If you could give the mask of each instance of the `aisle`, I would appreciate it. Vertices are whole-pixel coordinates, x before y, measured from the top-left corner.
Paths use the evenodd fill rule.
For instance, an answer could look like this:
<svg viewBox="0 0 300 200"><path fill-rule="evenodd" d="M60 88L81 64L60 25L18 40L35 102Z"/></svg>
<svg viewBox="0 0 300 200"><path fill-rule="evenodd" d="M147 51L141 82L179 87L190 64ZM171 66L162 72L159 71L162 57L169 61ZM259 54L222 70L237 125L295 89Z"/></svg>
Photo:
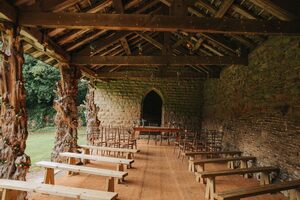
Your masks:
<svg viewBox="0 0 300 200"><path fill-rule="evenodd" d="M173 147L164 145L154 145L152 140L148 146L145 141L139 141L139 148L142 151L134 157L135 161L133 168L128 170L129 174L126 178L126 182L122 184L116 185L116 192L119 193L119 199L124 200L165 200L169 199L176 200L204 200L204 185L196 182L194 174L187 171L187 161L178 160L173 152ZM101 177L81 174L83 175L71 176L64 176L57 179L56 184L100 190L104 190L105 179ZM230 177L220 177L217 181L217 191L219 191L245 186L257 185L257 181L250 179L246 180L240 176L232 176ZM268 195L264 195L256 198L247 198L253 200L281 200L286 199L281 195L272 196ZM33 200L70 200L67 198L62 198L39 195L34 195ZM110 169L115 169L115 167L109 164L103 165L96 163L92 163L91 166L96 167L104 167ZM220 165L210 165L208 169L213 170L224 168L226 166Z"/></svg>

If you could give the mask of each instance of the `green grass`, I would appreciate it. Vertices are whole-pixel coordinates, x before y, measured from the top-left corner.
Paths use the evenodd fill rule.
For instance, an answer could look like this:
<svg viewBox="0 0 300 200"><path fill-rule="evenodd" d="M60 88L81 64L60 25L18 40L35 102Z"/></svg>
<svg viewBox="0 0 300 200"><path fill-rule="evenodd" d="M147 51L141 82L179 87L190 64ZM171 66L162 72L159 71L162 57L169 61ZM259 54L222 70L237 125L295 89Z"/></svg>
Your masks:
<svg viewBox="0 0 300 200"><path fill-rule="evenodd" d="M52 149L54 145L55 133L55 127L48 127L41 129L33 131L35 132L30 132L27 141L26 154L30 156L31 157L31 161L33 166L32 169L35 169L34 165L37 161L46 160L50 160ZM85 127L80 127L78 133L78 144L81 144L86 143L85 131Z"/></svg>

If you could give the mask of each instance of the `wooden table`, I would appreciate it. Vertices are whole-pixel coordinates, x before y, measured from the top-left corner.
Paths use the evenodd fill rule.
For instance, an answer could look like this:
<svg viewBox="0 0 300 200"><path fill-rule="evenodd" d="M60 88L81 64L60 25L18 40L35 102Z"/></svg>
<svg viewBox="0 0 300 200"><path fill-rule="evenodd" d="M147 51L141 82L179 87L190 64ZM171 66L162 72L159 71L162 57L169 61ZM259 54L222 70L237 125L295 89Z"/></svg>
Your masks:
<svg viewBox="0 0 300 200"><path fill-rule="evenodd" d="M185 130L178 128L168 127L164 127L148 126L140 126L136 127L133 127L134 132L133 133L133 138L137 138L140 134L140 132L148 132L150 136L150 133L157 133L157 132L161 134L162 135L172 133L176 133L178 136L178 133L182 132ZM156 145L156 141L155 139L155 143ZM169 140L168 143L169 145Z"/></svg>

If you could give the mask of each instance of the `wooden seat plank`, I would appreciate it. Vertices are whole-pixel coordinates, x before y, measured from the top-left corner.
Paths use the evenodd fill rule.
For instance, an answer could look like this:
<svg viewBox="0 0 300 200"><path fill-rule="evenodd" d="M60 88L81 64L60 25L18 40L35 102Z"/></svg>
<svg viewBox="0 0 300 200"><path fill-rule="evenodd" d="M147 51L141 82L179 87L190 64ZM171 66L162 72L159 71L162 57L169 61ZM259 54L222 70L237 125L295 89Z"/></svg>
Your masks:
<svg viewBox="0 0 300 200"><path fill-rule="evenodd" d="M290 181L272 184L260 186L251 187L243 188L236 189L218 193L214 197L218 200L238 200L242 198L251 197L264 194L273 193L283 191L285 190L300 189L300 180L293 180L295 181ZM300 198L300 192L297 192L296 197L295 199L299 200Z"/></svg>
<svg viewBox="0 0 300 200"><path fill-rule="evenodd" d="M102 162L106 162L110 163L119 164L129 165L133 163L135 161L132 159L124 159L120 158L108 157L92 155L82 154L66 152L62 152L64 153L60 153L59 155L65 157L74 158L90 160Z"/></svg>
<svg viewBox="0 0 300 200"><path fill-rule="evenodd" d="M64 186L35 183L15 180L0 179L0 188L2 188L5 190L10 189L8 190L13 190L24 191L28 192L44 194L58 196L84 200L113 200L117 198L117 193L111 192L98 191L94 190ZM5 200L5 197L1 197L4 198ZM8 195L10 194L5 194Z"/></svg>
<svg viewBox="0 0 300 200"><path fill-rule="evenodd" d="M221 155L230 156L232 157L238 155L236 156L241 156L242 152L240 151L212 151L214 152L206 151L199 151L197 152L183 152L183 155L189 157L189 161L192 161L195 160L195 156L201 156L201 159L206 159L206 157L210 155L212 156ZM190 162L189 163L188 170L192 172L195 172L194 165Z"/></svg>
<svg viewBox="0 0 300 200"><path fill-rule="evenodd" d="M256 160L256 157L250 156L243 156L239 157L235 157L225 158L221 158L205 159L192 161L195 165L199 164L214 163L222 163L232 161L239 161L243 160L245 161L252 160Z"/></svg>
<svg viewBox="0 0 300 200"><path fill-rule="evenodd" d="M121 178L123 178L127 176L128 174L127 172L123 172L112 170L104 169L89 167L84 166L72 165L61 163L51 162L45 161L41 161L36 163L36 166L40 166L41 167L57 169L69 171L81 173L84 173L96 175L108 177Z"/></svg>
<svg viewBox="0 0 300 200"><path fill-rule="evenodd" d="M118 148L111 147L97 146L83 145L79 145L79 147L86 149L91 149L105 151L119 152L130 153L137 153L141 151L137 149Z"/></svg>
<svg viewBox="0 0 300 200"><path fill-rule="evenodd" d="M226 154L230 155L235 154L235 155L243 153L240 151L215 151L211 152L207 151L197 151L199 152L195 151L197 152L184 152L183 154L186 156L204 155L219 155L223 154L227 155Z"/></svg>
<svg viewBox="0 0 300 200"><path fill-rule="evenodd" d="M240 174L254 173L263 172L279 171L279 168L277 167L270 166L266 167L261 167L243 168L230 170L212 171L201 172L197 172L195 173L203 178L207 178L221 176L239 175Z"/></svg>

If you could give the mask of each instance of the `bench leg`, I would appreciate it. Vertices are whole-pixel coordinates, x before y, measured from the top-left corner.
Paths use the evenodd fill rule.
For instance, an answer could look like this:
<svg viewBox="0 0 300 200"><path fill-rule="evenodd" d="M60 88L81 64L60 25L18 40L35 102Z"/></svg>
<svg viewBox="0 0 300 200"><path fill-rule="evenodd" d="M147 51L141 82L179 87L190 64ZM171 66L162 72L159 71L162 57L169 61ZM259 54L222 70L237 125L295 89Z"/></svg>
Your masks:
<svg viewBox="0 0 300 200"><path fill-rule="evenodd" d="M187 162L189 162L188 171L193 172L195 172L195 167L193 162L194 158L193 157L189 157L189 161Z"/></svg>
<svg viewBox="0 0 300 200"><path fill-rule="evenodd" d="M300 190L294 189L293 189L289 191L289 200L300 200Z"/></svg>
<svg viewBox="0 0 300 200"><path fill-rule="evenodd" d="M110 177L106 179L106 191L110 192L114 192L115 191L114 188L114 178L112 177Z"/></svg>
<svg viewBox="0 0 300 200"><path fill-rule="evenodd" d="M269 175L268 173L263 173L262 171L260 178L260 185L263 185L270 184L270 180Z"/></svg>
<svg viewBox="0 0 300 200"><path fill-rule="evenodd" d="M8 190L4 189L0 192L2 192L1 199L2 200L6 200L7 198L7 191Z"/></svg>
<svg viewBox="0 0 300 200"><path fill-rule="evenodd" d="M126 155L126 159L132 159L133 155L132 157L132 153L127 153ZM131 168L132 167L131 164L131 162L127 167L127 169Z"/></svg>
<svg viewBox="0 0 300 200"><path fill-rule="evenodd" d="M199 164L194 166L196 171L197 172L201 172L205 171L205 169L204 164ZM198 181L199 182L203 184L205 184L205 179L204 179L200 177Z"/></svg>
<svg viewBox="0 0 300 200"><path fill-rule="evenodd" d="M249 162L245 161L242 160L240 164L240 168L248 168L248 163ZM244 178L249 178L248 174L244 174Z"/></svg>
<svg viewBox="0 0 300 200"><path fill-rule="evenodd" d="M234 162L233 161L229 161L227 164L227 167L230 169L234 169Z"/></svg>
<svg viewBox="0 0 300 200"><path fill-rule="evenodd" d="M117 171L122 171L123 173L124 169L124 165L122 164L118 164L117 167ZM118 184L119 184L123 181L125 180L121 179L118 179Z"/></svg>
<svg viewBox="0 0 300 200"><path fill-rule="evenodd" d="M207 182L205 192L205 199L212 200L214 200L215 188L215 178L207 178Z"/></svg>
<svg viewBox="0 0 300 200"><path fill-rule="evenodd" d="M17 198L20 194L21 193L23 193L23 191L12 190L8 189L3 189L2 191L1 200L16 200ZM0 191L1 193L1 189Z"/></svg>
<svg viewBox="0 0 300 200"><path fill-rule="evenodd" d="M73 165L77 164L76 163L76 159L71 157L68 159L68 164ZM72 172L70 171L69 170L68 175L77 175L80 173L76 172Z"/></svg>
<svg viewBox="0 0 300 200"><path fill-rule="evenodd" d="M54 169L50 168L46 168L45 174L44 177L44 182L45 184L49 184L53 185L55 184L54 179Z"/></svg>
<svg viewBox="0 0 300 200"><path fill-rule="evenodd" d="M90 150L88 149L84 149L83 152L83 154L90 155ZM85 165L89 163L90 163L90 161L86 159L83 159L83 164Z"/></svg>

